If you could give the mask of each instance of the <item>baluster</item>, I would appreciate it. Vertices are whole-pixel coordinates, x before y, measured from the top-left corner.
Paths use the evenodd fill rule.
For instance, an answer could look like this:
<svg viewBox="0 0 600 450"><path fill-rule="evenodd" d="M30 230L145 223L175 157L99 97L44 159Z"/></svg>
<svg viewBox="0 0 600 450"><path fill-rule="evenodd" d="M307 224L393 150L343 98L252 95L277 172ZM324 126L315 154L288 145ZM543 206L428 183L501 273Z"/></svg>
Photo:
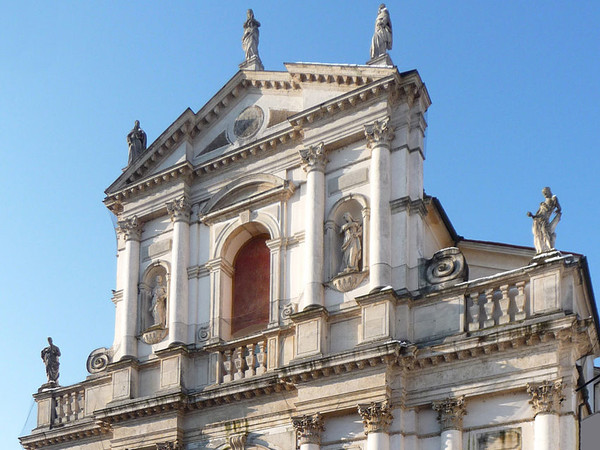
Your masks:
<svg viewBox="0 0 600 450"><path fill-rule="evenodd" d="M266 340L261 340L258 344L259 349L257 357L258 364L258 368L256 370L256 374L259 375L264 374L267 370L266 366L267 360L266 344Z"/></svg>
<svg viewBox="0 0 600 450"><path fill-rule="evenodd" d="M469 308L469 310L472 320L468 325L468 331L475 331L480 329L480 322L479 324L480 314L479 291L471 293L470 292L470 296L472 304Z"/></svg>
<svg viewBox="0 0 600 450"><path fill-rule="evenodd" d="M515 313L515 321L525 320L526 316L526 313L524 309L525 307L525 302L526 298L524 290L525 285L525 281L520 281L516 283L517 293L515 297L515 303L517 311Z"/></svg>
<svg viewBox="0 0 600 450"><path fill-rule="evenodd" d="M256 358L255 351L256 343L246 345L248 354L245 359L246 359L247 370L245 372L245 378L250 377L256 375Z"/></svg>
<svg viewBox="0 0 600 450"><path fill-rule="evenodd" d="M83 391L77 391L73 393L74 411L74 415L73 420L77 420L81 418L82 418L81 409L81 399L83 396Z"/></svg>
<svg viewBox="0 0 600 450"><path fill-rule="evenodd" d="M500 286L501 297L499 300L499 306L501 314L499 318L499 324L505 324L510 322L509 306L510 302L510 298L508 292L509 288L508 284Z"/></svg>
<svg viewBox="0 0 600 450"><path fill-rule="evenodd" d="M234 375L234 380L236 380L244 378L244 359L243 355L244 351L244 347L236 347L234 353L234 362L236 371Z"/></svg>
<svg viewBox="0 0 600 450"><path fill-rule="evenodd" d="M51 422L54 426L60 423L60 398L58 397L53 397L51 402L52 408L51 418Z"/></svg>
<svg viewBox="0 0 600 450"><path fill-rule="evenodd" d="M494 326L495 322L493 317L494 303L493 298L495 289L487 289L485 292L486 302L484 306L486 317L484 321L484 327L489 327Z"/></svg>
<svg viewBox="0 0 600 450"><path fill-rule="evenodd" d="M223 382L229 382L233 380L233 369L232 354L232 350L230 349L224 352L225 361L224 359L223 364L223 365L225 369L226 373L223 377Z"/></svg>

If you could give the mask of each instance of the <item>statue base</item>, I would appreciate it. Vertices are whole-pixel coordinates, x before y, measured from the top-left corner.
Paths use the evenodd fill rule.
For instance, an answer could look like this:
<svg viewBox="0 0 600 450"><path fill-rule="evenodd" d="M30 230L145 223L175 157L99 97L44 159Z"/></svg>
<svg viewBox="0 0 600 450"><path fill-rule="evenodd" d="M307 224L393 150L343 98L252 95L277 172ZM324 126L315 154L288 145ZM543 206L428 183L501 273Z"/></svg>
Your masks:
<svg viewBox="0 0 600 450"><path fill-rule="evenodd" d="M55 389L59 388L61 386L56 382L52 381L42 385L38 390L38 393L45 392Z"/></svg>
<svg viewBox="0 0 600 450"><path fill-rule="evenodd" d="M388 53L383 54L385 55L381 55L377 57L373 58L366 63L367 65L382 66L388 66L393 67L394 65Z"/></svg>
<svg viewBox="0 0 600 450"><path fill-rule="evenodd" d="M149 328L142 333L141 340L145 343L151 345L156 344L164 340L168 333L168 330L159 325L156 325Z"/></svg>
<svg viewBox="0 0 600 450"><path fill-rule="evenodd" d="M241 70L246 70L263 71L264 67L259 56L254 56L247 60L238 65Z"/></svg>
<svg viewBox="0 0 600 450"><path fill-rule="evenodd" d="M530 264L541 263L546 261L550 259L558 258L562 256L562 253L555 249L551 249L551 250L544 252L536 254L532 259L530 263Z"/></svg>
<svg viewBox="0 0 600 450"><path fill-rule="evenodd" d="M366 278L367 272L350 272L348 273L341 273L337 275L332 279L331 283L335 289L341 292L347 292L357 287Z"/></svg>

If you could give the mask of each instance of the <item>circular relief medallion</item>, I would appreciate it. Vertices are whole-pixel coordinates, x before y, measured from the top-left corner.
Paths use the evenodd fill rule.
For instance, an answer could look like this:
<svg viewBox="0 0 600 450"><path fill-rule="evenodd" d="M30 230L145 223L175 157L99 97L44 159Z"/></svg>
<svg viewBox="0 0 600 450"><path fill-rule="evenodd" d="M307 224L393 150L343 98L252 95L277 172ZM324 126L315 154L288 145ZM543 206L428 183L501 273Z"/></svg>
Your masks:
<svg viewBox="0 0 600 450"><path fill-rule="evenodd" d="M233 131L236 137L241 138L248 138L254 135L262 125L264 118L264 114L261 108L254 106L250 106L242 111L235 121L234 124Z"/></svg>

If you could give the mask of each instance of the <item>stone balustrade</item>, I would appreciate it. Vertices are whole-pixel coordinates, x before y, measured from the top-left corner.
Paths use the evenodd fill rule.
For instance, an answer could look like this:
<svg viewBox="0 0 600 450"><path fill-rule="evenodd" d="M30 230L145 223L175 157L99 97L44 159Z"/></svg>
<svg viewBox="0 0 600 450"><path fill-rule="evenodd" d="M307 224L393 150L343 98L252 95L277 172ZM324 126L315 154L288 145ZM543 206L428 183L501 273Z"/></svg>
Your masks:
<svg viewBox="0 0 600 450"><path fill-rule="evenodd" d="M267 370L267 339L263 337L255 337L257 338L242 341L235 344L235 345L220 351L223 366L222 383L225 383L264 374Z"/></svg>
<svg viewBox="0 0 600 450"><path fill-rule="evenodd" d="M500 279L498 281L480 285L468 290L465 297L467 307L466 316L467 331L474 331L498 325L502 325L523 320L528 316L526 309L526 300L529 288L528 280L522 280L500 284Z"/></svg>
<svg viewBox="0 0 600 450"><path fill-rule="evenodd" d="M85 413L85 390L79 386L76 386L76 389L71 388L57 391L52 395L52 407L51 421L53 426L62 425L84 418Z"/></svg>

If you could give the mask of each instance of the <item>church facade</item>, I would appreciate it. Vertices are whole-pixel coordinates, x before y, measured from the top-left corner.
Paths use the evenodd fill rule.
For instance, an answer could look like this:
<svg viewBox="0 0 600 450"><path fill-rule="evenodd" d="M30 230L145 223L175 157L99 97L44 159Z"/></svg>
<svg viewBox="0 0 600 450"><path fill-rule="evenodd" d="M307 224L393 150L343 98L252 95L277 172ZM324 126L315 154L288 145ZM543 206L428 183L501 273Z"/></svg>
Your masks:
<svg viewBox="0 0 600 450"><path fill-rule="evenodd" d="M372 60L367 65L286 64L283 72L264 71L249 28L247 57L240 71L199 111L186 110L147 148L139 122L129 136L130 164L106 192L105 204L119 219L114 345L92 351L87 362L89 377L74 386L50 386L34 394L38 409L36 429L20 440L25 449L75 449L384 449L422 450L445 449L578 449L578 424L587 404L594 404L593 392L587 400L579 386L593 376L593 360L598 350L597 315L584 256L465 239L457 235L438 200L423 193L425 115L431 99L417 71L399 72L386 54L392 39L384 34L387 10L379 11ZM248 13L248 28L261 25Z"/></svg>

